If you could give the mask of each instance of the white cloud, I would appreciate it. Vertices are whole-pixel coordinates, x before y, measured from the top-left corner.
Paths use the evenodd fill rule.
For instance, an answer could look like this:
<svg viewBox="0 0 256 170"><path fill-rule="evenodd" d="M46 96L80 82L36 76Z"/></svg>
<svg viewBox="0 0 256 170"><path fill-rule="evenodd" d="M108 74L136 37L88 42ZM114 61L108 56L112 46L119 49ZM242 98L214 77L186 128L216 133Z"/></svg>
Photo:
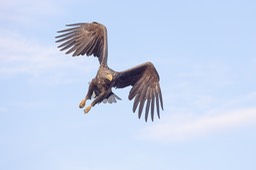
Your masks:
<svg viewBox="0 0 256 170"><path fill-rule="evenodd" d="M0 56L1 66L0 71L0 75L25 74L29 74L33 75L37 74L43 70L46 70L52 67L56 64L56 57L53 57L57 54L56 53L53 48L38 44L35 42L31 42L28 40L18 35L13 35L13 33L11 32L5 31L5 35L2 35L0 41L0 48L2 49L2 53Z"/></svg>
<svg viewBox="0 0 256 170"><path fill-rule="evenodd" d="M64 56L64 53L59 52L56 46L46 45L42 43L33 41L11 31L0 30L1 34L0 43L1 52L0 57L0 77L10 76L25 75L29 76L29 77L42 82L45 78L45 81L51 80L51 83L56 83L63 80L68 81L74 77L71 76L67 77L72 71L83 72L87 72L95 66L89 63L89 62L93 60L85 60L81 57L75 58L80 61L74 61L74 58L68 56ZM92 62L97 62L96 60Z"/></svg>
<svg viewBox="0 0 256 170"><path fill-rule="evenodd" d="M256 123L256 108L245 108L247 109L227 110L218 110L209 112L203 115L189 114L185 113L173 114L163 122L141 130L139 134L142 138L152 140L167 142L175 142L184 141L223 131L251 124L251 125Z"/></svg>

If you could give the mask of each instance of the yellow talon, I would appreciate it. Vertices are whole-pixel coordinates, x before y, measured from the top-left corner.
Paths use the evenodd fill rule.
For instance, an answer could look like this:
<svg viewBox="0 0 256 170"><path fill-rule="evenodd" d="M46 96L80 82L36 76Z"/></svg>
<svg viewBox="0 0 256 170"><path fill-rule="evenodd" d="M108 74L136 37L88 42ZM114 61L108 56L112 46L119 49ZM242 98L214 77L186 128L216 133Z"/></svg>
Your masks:
<svg viewBox="0 0 256 170"><path fill-rule="evenodd" d="M84 110L84 112L85 114L89 112L92 106L91 105L87 106Z"/></svg>
<svg viewBox="0 0 256 170"><path fill-rule="evenodd" d="M79 108L83 108L84 107L86 103L86 99L84 99L80 102L79 107Z"/></svg>

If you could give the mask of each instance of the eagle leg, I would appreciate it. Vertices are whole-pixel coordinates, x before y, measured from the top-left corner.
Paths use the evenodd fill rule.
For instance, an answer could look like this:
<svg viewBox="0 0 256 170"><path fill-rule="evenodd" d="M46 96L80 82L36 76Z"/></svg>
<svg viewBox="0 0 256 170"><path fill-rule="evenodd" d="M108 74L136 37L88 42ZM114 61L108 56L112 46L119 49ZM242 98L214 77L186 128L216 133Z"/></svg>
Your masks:
<svg viewBox="0 0 256 170"><path fill-rule="evenodd" d="M109 91L104 91L100 93L94 100L91 104L84 109L84 113L88 113L94 105L101 102L102 100L103 102L103 98L104 100L109 93ZM85 99L86 101L86 98Z"/></svg>
<svg viewBox="0 0 256 170"><path fill-rule="evenodd" d="M82 100L79 105L79 108L83 108L86 104L86 98Z"/></svg>
<svg viewBox="0 0 256 170"><path fill-rule="evenodd" d="M84 110L84 112L85 114L89 112L92 106L93 105L91 105L87 106Z"/></svg>
<svg viewBox="0 0 256 170"><path fill-rule="evenodd" d="M84 108L86 104L86 101L89 99L91 99L91 97L96 86L95 87L94 79L93 79L90 84L89 87L88 91L85 98L80 102L79 107L80 108Z"/></svg>

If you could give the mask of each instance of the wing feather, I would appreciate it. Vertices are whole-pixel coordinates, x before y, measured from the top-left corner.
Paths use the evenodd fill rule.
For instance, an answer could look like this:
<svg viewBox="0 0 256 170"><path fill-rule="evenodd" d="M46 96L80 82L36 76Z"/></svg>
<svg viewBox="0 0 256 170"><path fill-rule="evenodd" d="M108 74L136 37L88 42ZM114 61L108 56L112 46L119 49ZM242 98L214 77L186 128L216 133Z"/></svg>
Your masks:
<svg viewBox="0 0 256 170"><path fill-rule="evenodd" d="M146 98L145 99L145 94L147 90L147 88L143 88L141 92L142 93L138 93L140 94L139 102L140 100L139 112L138 112L140 116L138 117L142 117L141 116L143 109Z"/></svg>
<svg viewBox="0 0 256 170"><path fill-rule="evenodd" d="M151 110L151 119L153 122L154 118L155 104L156 102L156 109L158 117L160 118L160 105L163 111L163 103L161 91L160 87L159 82L160 81L159 76L153 64L149 62L146 63L145 63L135 67L118 73L118 75L115 81L114 87L119 88L123 88L128 86L132 86L131 90L130 90L128 98L130 100L134 99L133 110L133 112L135 112L139 105L138 113L138 117L140 118L142 114L145 105L145 121L147 121L150 108Z"/></svg>
<svg viewBox="0 0 256 170"><path fill-rule="evenodd" d="M160 101L161 107L163 110L163 102L161 90L159 85L159 91Z"/></svg>
<svg viewBox="0 0 256 170"><path fill-rule="evenodd" d="M147 99L146 107L145 114L145 120L146 122L148 118L148 114L150 106L150 99L152 95L151 94L152 91L150 87L149 87L147 91L146 97Z"/></svg>
<svg viewBox="0 0 256 170"><path fill-rule="evenodd" d="M135 98L133 108L133 112L135 112L139 103L139 94L137 94Z"/></svg>
<svg viewBox="0 0 256 170"><path fill-rule="evenodd" d="M151 101L151 118L152 122L154 119L154 108L155 98L155 94L153 94Z"/></svg>
<svg viewBox="0 0 256 170"><path fill-rule="evenodd" d="M156 94L156 104L157 112L158 118L160 116L159 107L159 94Z"/></svg>
<svg viewBox="0 0 256 170"><path fill-rule="evenodd" d="M77 28L68 28L70 29L66 29L58 31L56 32L59 33L60 33L72 31L76 29ZM76 25L68 24L65 26L74 26ZM61 36L61 35L60 34L60 36Z"/></svg>
<svg viewBox="0 0 256 170"><path fill-rule="evenodd" d="M56 38L60 38L70 36L74 35L73 36L76 34L73 32L67 32L69 33L65 33L55 37ZM55 42L61 42L61 39L60 39Z"/></svg>
<svg viewBox="0 0 256 170"><path fill-rule="evenodd" d="M68 54L72 53L72 56L76 56L85 55L89 56L92 55L96 57L98 57L100 64L106 64L107 60L107 30L105 26L101 24L95 22L91 23L80 23L65 25L68 27L72 27L62 30L58 31L59 35L55 37L57 39L55 43L62 43L57 47L62 49L60 49L60 51L67 50L66 54Z"/></svg>
<svg viewBox="0 0 256 170"><path fill-rule="evenodd" d="M59 50L62 51L63 51L73 46L75 43L76 42L70 40L68 41L64 44L64 42L62 45L58 46L59 48L62 47L64 47Z"/></svg>

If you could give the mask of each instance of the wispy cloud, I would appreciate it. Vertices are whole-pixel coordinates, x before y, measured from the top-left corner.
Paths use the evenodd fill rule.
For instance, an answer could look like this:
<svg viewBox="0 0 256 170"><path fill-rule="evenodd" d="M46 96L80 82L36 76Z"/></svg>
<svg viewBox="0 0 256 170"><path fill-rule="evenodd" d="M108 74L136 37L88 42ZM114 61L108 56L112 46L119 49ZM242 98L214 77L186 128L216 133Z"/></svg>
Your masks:
<svg viewBox="0 0 256 170"><path fill-rule="evenodd" d="M75 58L81 61L74 62L74 58L73 60L72 57L64 57L64 54L59 52L56 46L50 45L46 45L40 42L34 41L26 38L12 31L3 30L1 30L0 47L2 50L0 56L0 77L7 76L28 75L31 79L31 77L37 79L37 77L41 77L38 80L42 81L45 77L52 82L58 82L58 78L64 80L63 74L72 73L72 71L87 72L94 67L88 64L91 60L86 60L87 64L85 64L81 58ZM70 76L65 78L65 81L73 77Z"/></svg>
<svg viewBox="0 0 256 170"><path fill-rule="evenodd" d="M1 15L0 19L2 27L0 29L0 46L1 50L0 59L0 77L27 75L30 82L34 80L46 83L50 82L51 85L66 82L70 82L74 76L70 76L73 72L78 71L84 74L95 66L89 62L95 62L97 61L86 60L78 58L75 59L81 61L76 62L70 57L64 57L64 54L59 52L54 43L54 35L52 34L58 30L54 30L50 31L46 29L53 26L53 23L48 24L50 19L52 19L62 13L62 7L72 2L68 1L63 2L58 0L54 1L49 0L37 2L30 0L8 1L4 0L0 2ZM38 35L33 33L38 32ZM40 30L34 30L38 28Z"/></svg>
<svg viewBox="0 0 256 170"><path fill-rule="evenodd" d="M165 142L176 142L189 140L207 135L239 127L246 125L251 124L251 125L256 123L256 107L252 108L249 108L233 110L219 110L211 111L203 115L199 115L186 113L173 114L163 122L152 126L145 129L141 130L139 134L145 139L160 141Z"/></svg>
<svg viewBox="0 0 256 170"><path fill-rule="evenodd" d="M254 63L250 64L250 60L246 61L248 64L247 69L243 69L235 67L229 62L225 62L221 60L213 60L213 62L192 62L187 64L179 70L179 68L171 77L177 81L170 82L168 88L163 88L165 105L165 111L160 121L140 130L138 136L144 139L165 142L172 142L189 141L192 139L201 138L221 132L227 132L250 125L255 126L256 122L256 109L255 105L256 99L256 93L255 88L250 88L254 81L249 75L255 70ZM164 81L168 81L166 77ZM243 88L244 85L248 88Z"/></svg>

